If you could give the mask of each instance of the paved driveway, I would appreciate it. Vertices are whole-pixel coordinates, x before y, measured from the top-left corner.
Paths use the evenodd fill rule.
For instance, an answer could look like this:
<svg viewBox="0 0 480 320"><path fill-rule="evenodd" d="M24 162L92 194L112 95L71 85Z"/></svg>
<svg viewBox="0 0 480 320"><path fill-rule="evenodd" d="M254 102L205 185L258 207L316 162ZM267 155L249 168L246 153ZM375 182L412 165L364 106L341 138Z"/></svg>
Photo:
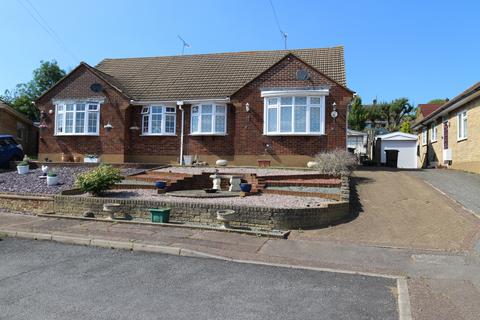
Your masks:
<svg viewBox="0 0 480 320"><path fill-rule="evenodd" d="M443 195L427 184L410 171L393 170L372 168L354 172L352 180L353 207L354 217L352 221L328 228L303 231L294 231L291 235L291 239L317 239L359 243L374 245L438 250L473 251L480 228L480 220L464 210L456 203Z"/></svg>
<svg viewBox="0 0 480 320"><path fill-rule="evenodd" d="M426 181L457 201L465 207L480 216L480 175L456 170L432 169L427 169L411 172L413 174Z"/></svg>
<svg viewBox="0 0 480 320"><path fill-rule="evenodd" d="M50 242L7 239L0 242L0 319L66 319L139 319L332 319L398 319L396 296L396 280L384 278L235 263L209 259L191 258L65 245Z"/></svg>

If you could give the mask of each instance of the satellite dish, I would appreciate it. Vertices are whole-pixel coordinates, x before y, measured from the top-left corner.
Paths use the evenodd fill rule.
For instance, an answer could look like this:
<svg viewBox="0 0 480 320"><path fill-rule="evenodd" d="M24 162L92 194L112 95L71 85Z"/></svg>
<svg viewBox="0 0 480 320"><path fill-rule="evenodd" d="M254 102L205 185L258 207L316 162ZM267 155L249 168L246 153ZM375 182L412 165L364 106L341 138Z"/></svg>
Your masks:
<svg viewBox="0 0 480 320"><path fill-rule="evenodd" d="M90 87L90 88L92 91L97 93L102 91L103 90L103 86L99 83L93 83Z"/></svg>
<svg viewBox="0 0 480 320"><path fill-rule="evenodd" d="M296 76L297 80L307 80L309 79L309 75L307 71L302 69L298 70L297 69Z"/></svg>

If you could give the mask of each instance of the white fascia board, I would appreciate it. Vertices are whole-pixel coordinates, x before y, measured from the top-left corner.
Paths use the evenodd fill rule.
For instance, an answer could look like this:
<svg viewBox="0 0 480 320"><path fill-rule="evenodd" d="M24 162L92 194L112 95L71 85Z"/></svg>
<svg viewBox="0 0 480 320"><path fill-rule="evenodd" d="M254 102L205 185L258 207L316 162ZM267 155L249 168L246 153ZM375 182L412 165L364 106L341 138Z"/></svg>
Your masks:
<svg viewBox="0 0 480 320"><path fill-rule="evenodd" d="M56 105L57 104L74 104L80 102L86 102L86 103L90 102L99 103L103 104L105 100L105 97L93 97L89 98L82 98L56 99L52 99L52 104Z"/></svg>
<svg viewBox="0 0 480 320"><path fill-rule="evenodd" d="M329 89L311 89L303 90L296 89L292 90L269 90L261 91L261 97L271 97L276 96L274 97L285 96L293 96L297 95L308 96L325 96L329 95Z"/></svg>

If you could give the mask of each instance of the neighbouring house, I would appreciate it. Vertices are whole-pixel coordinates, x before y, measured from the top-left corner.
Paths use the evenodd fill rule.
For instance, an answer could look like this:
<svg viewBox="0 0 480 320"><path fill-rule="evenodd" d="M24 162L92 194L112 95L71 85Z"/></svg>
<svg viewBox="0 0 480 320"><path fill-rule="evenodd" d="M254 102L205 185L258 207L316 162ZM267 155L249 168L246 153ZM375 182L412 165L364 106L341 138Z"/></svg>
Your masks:
<svg viewBox="0 0 480 320"><path fill-rule="evenodd" d="M28 117L13 108L3 101L0 101L0 134L5 134L12 135L17 142L21 144L25 153L30 156L37 156L38 150L38 129Z"/></svg>
<svg viewBox="0 0 480 320"><path fill-rule="evenodd" d="M399 131L377 136L375 137L374 156L374 162L380 165L384 165L397 168L410 169L417 168L417 135L405 133Z"/></svg>
<svg viewBox="0 0 480 320"><path fill-rule="evenodd" d="M457 169L473 172L480 173L480 149L477 142L480 141L480 81L457 96L446 102L428 115L418 121L414 124L413 129L418 133L419 145L420 145L417 159L419 167L427 167L446 166Z"/></svg>
<svg viewBox="0 0 480 320"><path fill-rule="evenodd" d="M368 134L364 132L348 129L347 132L347 149L351 152L358 155L366 155L367 139Z"/></svg>
<svg viewBox="0 0 480 320"><path fill-rule="evenodd" d="M63 155L81 157L90 154L100 155L101 161L116 163L130 162L147 163L179 163L186 155L213 165L217 159L225 159L236 165L256 165L258 160L270 160L272 165L289 166L305 166L318 152L346 147L346 128L347 108L353 97L353 92L346 87L346 80L343 47L329 48L228 53L119 59L104 59L95 68L83 62L37 100L36 104L43 114L39 158L60 161Z"/></svg>
<svg viewBox="0 0 480 320"><path fill-rule="evenodd" d="M418 104L417 109L418 107L419 112L418 112L416 121L418 122L419 121L428 116L442 106L442 104L430 103L426 104Z"/></svg>

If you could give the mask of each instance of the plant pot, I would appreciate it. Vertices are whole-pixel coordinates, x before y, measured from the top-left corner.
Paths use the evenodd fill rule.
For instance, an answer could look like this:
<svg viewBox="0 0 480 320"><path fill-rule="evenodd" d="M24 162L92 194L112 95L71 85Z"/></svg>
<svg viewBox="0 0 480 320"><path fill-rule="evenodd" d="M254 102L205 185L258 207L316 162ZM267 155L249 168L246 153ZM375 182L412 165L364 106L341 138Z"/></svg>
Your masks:
<svg viewBox="0 0 480 320"><path fill-rule="evenodd" d="M193 156L191 155L184 155L183 158L184 165L189 166L191 166L193 161Z"/></svg>
<svg viewBox="0 0 480 320"><path fill-rule="evenodd" d="M82 158L81 156L74 156L74 162L78 163L81 162Z"/></svg>
<svg viewBox="0 0 480 320"><path fill-rule="evenodd" d="M156 208L154 209L149 209L149 210L151 214L151 222L156 223L168 223L169 221L170 213L171 209L169 208Z"/></svg>
<svg viewBox="0 0 480 320"><path fill-rule="evenodd" d="M167 182L165 181L156 181L154 185L155 185L156 188L161 189L165 189L167 185Z"/></svg>
<svg viewBox="0 0 480 320"><path fill-rule="evenodd" d="M226 166L228 165L228 161L223 159L220 159L216 161L216 166Z"/></svg>
<svg viewBox="0 0 480 320"><path fill-rule="evenodd" d="M240 183L240 188L242 192L250 193L249 192L251 191L252 187L252 185L248 183Z"/></svg>
<svg viewBox="0 0 480 320"><path fill-rule="evenodd" d="M58 184L58 176L47 176L47 185L50 186L54 186Z"/></svg>
<svg viewBox="0 0 480 320"><path fill-rule="evenodd" d="M99 162L99 158L97 157L86 157L83 159L84 163L97 163Z"/></svg>
<svg viewBox="0 0 480 320"><path fill-rule="evenodd" d="M62 153L61 160L63 162L70 162L71 158L69 155L64 153L63 155Z"/></svg>
<svg viewBox="0 0 480 320"><path fill-rule="evenodd" d="M18 174L27 174L29 171L29 165L25 165L27 166L17 166L17 170Z"/></svg>
<svg viewBox="0 0 480 320"><path fill-rule="evenodd" d="M307 168L314 168L318 166L318 162L314 161L310 161L308 162L307 163Z"/></svg>
<svg viewBox="0 0 480 320"><path fill-rule="evenodd" d="M118 203L104 203L103 206L103 211L109 213L109 219L113 220L114 218L115 220L115 213L116 213L122 210L123 205Z"/></svg>

